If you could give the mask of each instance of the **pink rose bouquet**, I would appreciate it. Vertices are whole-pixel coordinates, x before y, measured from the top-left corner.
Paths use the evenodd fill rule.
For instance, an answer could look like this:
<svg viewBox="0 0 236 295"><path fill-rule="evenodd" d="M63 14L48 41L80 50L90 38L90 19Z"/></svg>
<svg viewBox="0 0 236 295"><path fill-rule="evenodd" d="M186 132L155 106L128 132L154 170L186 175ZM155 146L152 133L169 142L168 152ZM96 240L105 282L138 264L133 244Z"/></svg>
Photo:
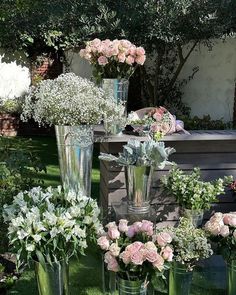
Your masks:
<svg viewBox="0 0 236 295"><path fill-rule="evenodd" d="M236 212L225 213L225 214L218 212L216 212L205 225L205 230L209 233L210 237L213 242L217 243L218 249L222 255L223 255L226 260L232 260L236 259Z"/></svg>
<svg viewBox="0 0 236 295"><path fill-rule="evenodd" d="M112 41L108 39L102 40L97 38L93 40L86 43L86 47L80 50L80 56L88 60L90 64L95 68L93 73L97 80L100 81L104 78L115 78L120 79L124 78L128 79L134 72L138 65L143 65L146 59L145 51L143 47L137 47L128 40L116 40L118 39Z"/></svg>
<svg viewBox="0 0 236 295"><path fill-rule="evenodd" d="M107 269L114 272L117 272L121 278L125 279L134 280L144 279L156 271L161 273L168 268L168 264L173 260L173 252L171 244L172 238L170 234L164 231L154 235L154 227L152 222L145 220L128 225L128 221L124 219L121 219L118 224L111 222L106 225L106 230L103 235L98 238L97 243L104 252L104 260L107 265Z"/></svg>

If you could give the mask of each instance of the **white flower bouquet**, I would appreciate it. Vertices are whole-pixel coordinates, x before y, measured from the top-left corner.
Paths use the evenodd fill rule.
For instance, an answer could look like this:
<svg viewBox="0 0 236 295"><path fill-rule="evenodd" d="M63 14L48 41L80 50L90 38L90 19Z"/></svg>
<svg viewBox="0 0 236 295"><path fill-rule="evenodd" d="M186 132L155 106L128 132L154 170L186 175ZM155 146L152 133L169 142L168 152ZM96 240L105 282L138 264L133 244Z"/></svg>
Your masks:
<svg viewBox="0 0 236 295"><path fill-rule="evenodd" d="M108 122L116 122L123 121L124 109L123 105L121 103L117 103L112 97L108 97L103 90L87 79L79 77L72 73L61 74L58 78L51 80L50 79L41 81L37 86L32 86L29 92L26 96L22 107L23 111L21 117L23 121L27 121L28 119L32 118L41 125L46 124L65 125L74 126L84 124L92 125L100 123L104 118Z"/></svg>
<svg viewBox="0 0 236 295"><path fill-rule="evenodd" d="M71 256L81 253L83 254L84 250L87 246L87 239L96 236L100 228L99 215L99 209L95 200L72 192L67 193L63 192L60 186L56 188L48 187L45 191L40 187L33 188L29 191L21 192L15 197L11 205L4 205L3 214L5 222L9 223L8 234L10 243L17 254L18 267L32 259L41 263L41 264L57 262L63 260L67 263Z"/></svg>

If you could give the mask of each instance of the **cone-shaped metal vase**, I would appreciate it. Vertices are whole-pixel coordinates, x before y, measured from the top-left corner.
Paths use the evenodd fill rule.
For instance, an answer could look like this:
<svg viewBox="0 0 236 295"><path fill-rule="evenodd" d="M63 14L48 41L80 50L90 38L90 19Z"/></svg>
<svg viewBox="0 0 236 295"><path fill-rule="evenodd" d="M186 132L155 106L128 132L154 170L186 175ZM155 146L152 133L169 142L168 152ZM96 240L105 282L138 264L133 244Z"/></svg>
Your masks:
<svg viewBox="0 0 236 295"><path fill-rule="evenodd" d="M76 192L82 190L86 196L90 196L91 192L91 172L92 168L93 146L93 127L86 125L80 125L78 126L55 126L57 141L59 160L62 183L65 190L72 190Z"/></svg>
<svg viewBox="0 0 236 295"><path fill-rule="evenodd" d="M126 79L103 79L101 85L102 88L105 92L107 96L111 96L115 99L117 103L121 102L125 108L124 115L126 118L127 116L127 105L128 95L129 81ZM120 125L119 122L113 122L109 123L105 120L104 124L107 131L112 134L117 134L122 131L123 126Z"/></svg>
<svg viewBox="0 0 236 295"><path fill-rule="evenodd" d="M147 166L136 166L130 165L125 167L125 173L126 185L128 200L128 211L138 213L145 213L149 212L150 206L150 200L151 202L150 193L151 184L153 173L153 167Z"/></svg>
<svg viewBox="0 0 236 295"><path fill-rule="evenodd" d="M48 264L43 265L38 262L35 262L35 271L37 282L39 295L69 295L69 265L64 262L52 263L52 265Z"/></svg>

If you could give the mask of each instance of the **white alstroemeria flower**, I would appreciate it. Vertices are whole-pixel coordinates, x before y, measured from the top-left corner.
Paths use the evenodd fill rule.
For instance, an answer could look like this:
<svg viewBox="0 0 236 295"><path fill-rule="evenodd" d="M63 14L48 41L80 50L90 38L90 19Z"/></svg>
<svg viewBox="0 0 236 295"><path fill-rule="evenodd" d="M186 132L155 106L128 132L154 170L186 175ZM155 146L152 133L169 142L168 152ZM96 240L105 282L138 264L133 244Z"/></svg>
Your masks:
<svg viewBox="0 0 236 295"><path fill-rule="evenodd" d="M17 234L19 240L23 240L24 238L28 236L28 233L22 229L23 230L19 230L18 229Z"/></svg>
<svg viewBox="0 0 236 295"><path fill-rule="evenodd" d="M84 224L88 224L88 225L92 223L93 219L93 218L89 216L85 216L84 220L83 221Z"/></svg>
<svg viewBox="0 0 236 295"><path fill-rule="evenodd" d="M26 250L30 252L33 252L35 249L35 245L33 244L27 244L26 246Z"/></svg>
<svg viewBox="0 0 236 295"><path fill-rule="evenodd" d="M42 238L42 236L38 234L32 236L35 242L38 243Z"/></svg>
<svg viewBox="0 0 236 295"><path fill-rule="evenodd" d="M81 210L79 207L75 206L74 206L70 208L69 207L69 212L72 217L74 218L80 216Z"/></svg>
<svg viewBox="0 0 236 295"><path fill-rule="evenodd" d="M17 217L13 219L12 218L12 222L11 220L13 226L16 227L22 226L24 222L24 218L22 216L18 216L20 217Z"/></svg>
<svg viewBox="0 0 236 295"><path fill-rule="evenodd" d="M80 247L85 249L86 247L87 249L87 244L86 240L80 240L79 245Z"/></svg>
<svg viewBox="0 0 236 295"><path fill-rule="evenodd" d="M69 191L66 195L65 193L65 198L68 202L72 203L70 202L75 202L76 200L77 195L76 194L74 191Z"/></svg>
<svg viewBox="0 0 236 295"><path fill-rule="evenodd" d="M58 218L54 213L46 211L46 212L43 213L43 217L45 218L45 223L49 224L48 225L52 226L56 224L58 220Z"/></svg>
<svg viewBox="0 0 236 295"><path fill-rule="evenodd" d="M58 228L55 227L54 226L50 232L51 239L52 238L53 238L58 234L61 232Z"/></svg>
<svg viewBox="0 0 236 295"><path fill-rule="evenodd" d="M35 231L35 232L39 232L46 231L47 230L45 226L44 226L42 222L35 222L32 224Z"/></svg>
<svg viewBox="0 0 236 295"><path fill-rule="evenodd" d="M79 237L84 238L86 237L86 230L82 229L81 228L79 225L75 225L73 229L73 234L74 234Z"/></svg>

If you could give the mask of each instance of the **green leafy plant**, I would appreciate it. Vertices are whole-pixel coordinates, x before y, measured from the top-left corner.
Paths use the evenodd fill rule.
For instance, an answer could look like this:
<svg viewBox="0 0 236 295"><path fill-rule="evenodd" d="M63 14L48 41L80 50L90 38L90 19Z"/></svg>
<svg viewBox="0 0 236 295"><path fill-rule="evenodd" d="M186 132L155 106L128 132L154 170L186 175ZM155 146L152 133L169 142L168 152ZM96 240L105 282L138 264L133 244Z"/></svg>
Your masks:
<svg viewBox="0 0 236 295"><path fill-rule="evenodd" d="M174 251L174 261L181 264L187 268L190 272L192 270L194 265L197 261L201 259L205 259L209 257L213 254L210 243L208 241L206 233L203 229L199 229L195 228L191 221L186 218L181 218L178 226L175 229L174 227L168 228L170 233L172 237L172 243Z"/></svg>
<svg viewBox="0 0 236 295"><path fill-rule="evenodd" d="M170 155L176 151L169 147L165 148L164 142L156 142L152 140L147 141L142 143L138 140L130 139L127 144L123 146L123 152L117 157L113 155L109 154L101 153L99 157L100 160L109 161L114 161L121 165L149 166L159 167L160 169L164 168L166 164L171 164L167 160Z"/></svg>
<svg viewBox="0 0 236 295"><path fill-rule="evenodd" d="M225 176L223 179L221 178L211 182L201 180L200 169L195 167L190 174L186 174L180 169L175 166L170 170L169 174L162 177L161 181L164 188L170 195L174 196L181 207L187 209L199 211L205 210L210 208L212 202L218 202L217 196L225 193L224 188L233 181L233 176Z"/></svg>

